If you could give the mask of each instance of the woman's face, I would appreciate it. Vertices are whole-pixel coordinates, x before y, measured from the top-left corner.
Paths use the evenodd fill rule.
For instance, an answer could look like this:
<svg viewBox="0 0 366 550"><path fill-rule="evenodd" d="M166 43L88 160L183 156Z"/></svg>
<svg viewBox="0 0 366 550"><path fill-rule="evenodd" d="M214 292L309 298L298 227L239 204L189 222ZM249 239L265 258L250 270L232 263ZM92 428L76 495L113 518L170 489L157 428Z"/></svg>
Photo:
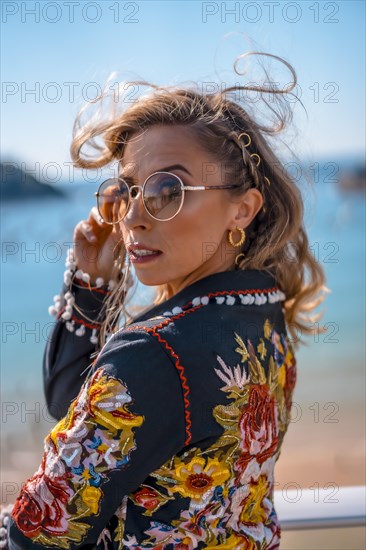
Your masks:
<svg viewBox="0 0 366 550"><path fill-rule="evenodd" d="M249 224L261 207L263 199L259 191L253 188L234 200L225 189L203 191L186 191L183 205L180 211L173 219L166 221L158 221L151 217L145 209L140 194L131 200L130 207L120 225L126 247L132 244L140 243L147 249L161 250L161 254L144 263L133 262L137 277L143 285L154 285L168 284L169 298L186 286L213 273L234 269L239 248L232 247L227 240L228 229L232 229L234 242L240 240L240 232L234 231L236 226L244 228ZM157 171L169 171L179 176L185 185L196 186L205 185L210 186L236 183L227 181L221 171L221 165L203 150L191 130L184 126L173 126L157 125L133 136L126 145L119 175L133 178L133 184L142 185L148 176Z"/></svg>

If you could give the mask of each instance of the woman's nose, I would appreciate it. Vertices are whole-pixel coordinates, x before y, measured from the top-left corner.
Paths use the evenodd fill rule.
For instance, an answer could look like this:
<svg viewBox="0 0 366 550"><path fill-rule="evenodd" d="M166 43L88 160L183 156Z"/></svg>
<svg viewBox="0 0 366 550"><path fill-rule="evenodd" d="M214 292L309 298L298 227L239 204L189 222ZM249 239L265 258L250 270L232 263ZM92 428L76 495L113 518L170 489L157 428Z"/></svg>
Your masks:
<svg viewBox="0 0 366 550"><path fill-rule="evenodd" d="M141 199L142 197L142 187L140 186L134 185L130 187L130 193L131 199L134 198L136 198L138 195Z"/></svg>
<svg viewBox="0 0 366 550"><path fill-rule="evenodd" d="M130 202L129 207L123 220L125 224L131 228L137 225L148 225L152 219L147 212L143 203L142 194L142 188L139 186L132 186L130 189Z"/></svg>
<svg viewBox="0 0 366 550"><path fill-rule="evenodd" d="M132 209L136 210L136 209L146 213L146 212L143 201L142 194L142 187L135 185L134 185L130 187L130 198L129 211Z"/></svg>

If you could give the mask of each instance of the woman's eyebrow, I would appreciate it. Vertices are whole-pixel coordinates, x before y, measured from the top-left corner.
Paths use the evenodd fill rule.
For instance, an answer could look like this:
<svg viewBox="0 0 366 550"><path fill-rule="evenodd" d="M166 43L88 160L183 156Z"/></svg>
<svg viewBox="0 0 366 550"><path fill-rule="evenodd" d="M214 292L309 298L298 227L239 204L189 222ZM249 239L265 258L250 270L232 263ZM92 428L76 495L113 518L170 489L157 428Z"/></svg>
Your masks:
<svg viewBox="0 0 366 550"><path fill-rule="evenodd" d="M175 164L173 165L167 166L154 171L153 173L159 171L166 171L168 172L174 170L181 170L185 172L192 177L193 177L189 170L182 165L180 164ZM134 176L130 176L122 174L121 172L118 176L126 180L130 181L134 181Z"/></svg>

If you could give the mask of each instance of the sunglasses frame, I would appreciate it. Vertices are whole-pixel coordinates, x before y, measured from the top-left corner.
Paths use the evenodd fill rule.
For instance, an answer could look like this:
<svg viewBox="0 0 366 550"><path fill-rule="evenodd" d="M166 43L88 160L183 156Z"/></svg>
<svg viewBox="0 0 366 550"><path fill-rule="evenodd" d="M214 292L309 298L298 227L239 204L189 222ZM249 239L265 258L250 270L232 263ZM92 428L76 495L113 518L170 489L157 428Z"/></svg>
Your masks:
<svg viewBox="0 0 366 550"><path fill-rule="evenodd" d="M177 216L182 208L184 203L185 191L202 191L214 189L227 189L241 186L236 184L232 185L204 186L206 185L196 186L188 186L184 184L181 178L172 172L162 171L156 171L148 176L142 185L135 185L129 186L125 179L119 177L117 178L109 178L105 180L99 185L98 190L93 194L96 196L98 212L103 222L110 225L113 225L122 221L125 217L129 209L131 202L131 191L134 187L140 189L144 207L149 216L158 221L169 221ZM180 182L182 193L182 197L180 206L177 212L172 216L170 218L164 219L157 218L150 213L145 203L144 192L147 181L156 174L167 174L176 178ZM119 220L111 222L104 220L99 208L98 197L102 195L99 192L102 186L108 179L116 179L124 182L128 190L128 204L124 216ZM134 199L139 195L135 195Z"/></svg>

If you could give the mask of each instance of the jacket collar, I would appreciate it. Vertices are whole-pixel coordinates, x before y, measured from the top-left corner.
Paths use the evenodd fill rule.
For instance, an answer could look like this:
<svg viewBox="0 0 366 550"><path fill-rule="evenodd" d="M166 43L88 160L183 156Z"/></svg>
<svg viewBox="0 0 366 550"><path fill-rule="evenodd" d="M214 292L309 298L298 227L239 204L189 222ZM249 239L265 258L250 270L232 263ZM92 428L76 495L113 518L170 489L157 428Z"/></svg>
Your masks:
<svg viewBox="0 0 366 550"><path fill-rule="evenodd" d="M250 269L244 270L238 270L226 271L214 273L196 281L184 288L172 297L158 305L154 306L147 311L134 318L134 322L143 320L160 315L171 315L195 306L201 305L205 305L209 302L224 303L231 305L235 303L246 305L253 303L260 305L268 302L273 303L284 300L286 297L277 285L274 276L267 271Z"/></svg>

